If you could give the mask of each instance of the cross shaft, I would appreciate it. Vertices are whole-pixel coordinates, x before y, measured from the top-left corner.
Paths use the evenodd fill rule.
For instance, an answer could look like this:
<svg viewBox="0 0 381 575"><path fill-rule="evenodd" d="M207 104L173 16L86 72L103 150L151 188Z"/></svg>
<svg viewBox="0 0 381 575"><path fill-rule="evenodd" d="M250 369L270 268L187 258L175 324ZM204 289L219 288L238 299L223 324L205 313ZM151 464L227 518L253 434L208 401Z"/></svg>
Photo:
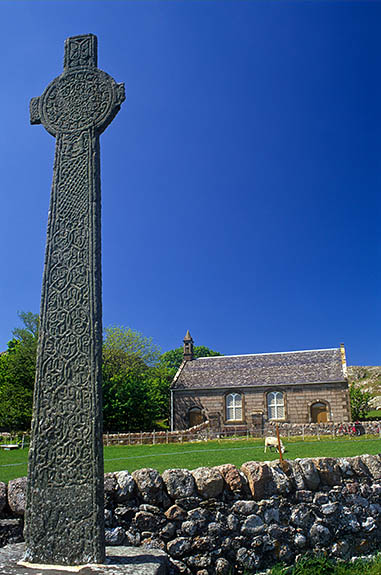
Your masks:
<svg viewBox="0 0 381 575"><path fill-rule="evenodd" d="M31 100L31 124L41 123L56 139L56 148L49 216L41 304L39 344L38 348L31 445L29 460L25 540L26 544L26 562L71 565L103 562L105 555L103 507L103 468L101 376L102 322L101 296L101 212L99 135L113 119L124 99L124 86L97 68L97 39L93 34L66 39L65 47L64 72L48 86L42 96Z"/></svg>

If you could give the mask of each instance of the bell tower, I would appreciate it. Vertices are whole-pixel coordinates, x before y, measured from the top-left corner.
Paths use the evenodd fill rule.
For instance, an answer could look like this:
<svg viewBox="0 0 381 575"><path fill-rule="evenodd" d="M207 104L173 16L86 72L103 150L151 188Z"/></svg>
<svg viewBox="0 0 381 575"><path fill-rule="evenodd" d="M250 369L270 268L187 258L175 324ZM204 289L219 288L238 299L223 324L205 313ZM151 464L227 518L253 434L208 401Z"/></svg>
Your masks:
<svg viewBox="0 0 381 575"><path fill-rule="evenodd" d="M184 361L190 361L194 359L193 354L193 340L189 332L189 330L187 330L187 332L183 341L184 343L183 350L184 348L184 355L183 357Z"/></svg>

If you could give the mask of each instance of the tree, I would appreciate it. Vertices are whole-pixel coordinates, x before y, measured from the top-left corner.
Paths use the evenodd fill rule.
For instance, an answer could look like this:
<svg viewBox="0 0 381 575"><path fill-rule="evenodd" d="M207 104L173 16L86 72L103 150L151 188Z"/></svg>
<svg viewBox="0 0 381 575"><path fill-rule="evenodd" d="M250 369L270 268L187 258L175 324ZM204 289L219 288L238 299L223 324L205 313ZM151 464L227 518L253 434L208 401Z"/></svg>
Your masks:
<svg viewBox="0 0 381 575"><path fill-rule="evenodd" d="M365 391L360 387L353 382L350 386L349 390L351 407L351 415L352 421L356 421L361 419L365 419L366 416L371 407L370 406L369 402L372 397L372 393Z"/></svg>
<svg viewBox="0 0 381 575"><path fill-rule="evenodd" d="M36 355L37 349L39 316L30 312L18 312L24 326L13 330L13 338L8 344L8 349L0 355L0 427L15 430L29 430L32 414L33 393L35 374Z"/></svg>
<svg viewBox="0 0 381 575"><path fill-rule="evenodd" d="M127 366L131 369L144 370L157 364L160 357L160 349L153 343L152 338L147 338L141 333L130 328L122 326L115 326L104 329L103 352L104 374L107 377L109 373L114 374Z"/></svg>
<svg viewBox="0 0 381 575"><path fill-rule="evenodd" d="M103 345L103 399L104 429L111 431L137 431L154 429L157 420L168 417L169 393L170 378L164 368L159 365L160 351L151 339L138 332L127 327L113 327L106 329Z"/></svg>
<svg viewBox="0 0 381 575"><path fill-rule="evenodd" d="M183 349L184 348L180 347L175 349L167 351L161 355L160 362L163 366L170 370L173 375L173 377L180 366L183 360ZM194 351L193 351L195 359L203 357L217 356L221 356L222 354L213 350L212 350L205 346L194 346Z"/></svg>

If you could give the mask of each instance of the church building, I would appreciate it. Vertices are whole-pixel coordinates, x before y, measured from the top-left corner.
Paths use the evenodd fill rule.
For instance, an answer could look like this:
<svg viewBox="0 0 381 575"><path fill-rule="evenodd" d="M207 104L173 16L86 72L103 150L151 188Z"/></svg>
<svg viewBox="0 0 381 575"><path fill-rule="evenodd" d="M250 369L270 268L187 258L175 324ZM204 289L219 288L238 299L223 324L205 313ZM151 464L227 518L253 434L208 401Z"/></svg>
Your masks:
<svg viewBox="0 0 381 575"><path fill-rule="evenodd" d="M175 430L186 429L207 420L220 429L235 427L245 428L262 426L268 422L284 422L305 424L312 422L350 422L350 408L345 349L343 344L336 348L286 352L208 357L195 359L193 355L193 340L188 330L184 340L184 356L183 361L171 385L171 428Z"/></svg>

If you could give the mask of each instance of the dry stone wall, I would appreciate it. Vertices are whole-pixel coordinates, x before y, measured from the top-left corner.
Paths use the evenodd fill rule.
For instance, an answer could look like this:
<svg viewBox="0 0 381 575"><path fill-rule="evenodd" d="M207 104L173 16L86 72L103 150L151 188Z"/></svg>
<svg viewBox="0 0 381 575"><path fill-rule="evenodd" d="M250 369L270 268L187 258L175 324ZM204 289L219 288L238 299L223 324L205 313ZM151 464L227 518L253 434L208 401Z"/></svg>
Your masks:
<svg viewBox="0 0 381 575"><path fill-rule="evenodd" d="M253 424L233 425L216 425L211 421L207 421L188 429L173 431L157 431L149 432L104 434L103 439L104 445L124 445L143 444L176 443L212 439L218 437L244 436L262 437L276 435L276 423L266 422L263 427L257 428ZM340 423L327 422L323 423L308 423L304 424L278 423L280 433L283 438L293 437L322 436L338 437L344 435L353 435L355 430L358 435L368 434L381 436L381 421L364 421L362 422Z"/></svg>
<svg viewBox="0 0 381 575"><path fill-rule="evenodd" d="M286 461L283 468L276 462L246 462L240 469L230 464L212 468L201 468L191 471L180 469L167 470L161 476L155 469L141 469L132 473L125 471L105 474L105 507L106 541L108 545L129 545L163 549L168 553L173 574L177 573L201 575L242 573L246 570L264 569L278 561L291 563L300 555L309 550L324 552L333 557L340 558L367 554L380 548L381 534L381 456L364 455L351 458L323 458ZM7 487L0 483L0 543L20 541L25 495L26 478L10 481Z"/></svg>

